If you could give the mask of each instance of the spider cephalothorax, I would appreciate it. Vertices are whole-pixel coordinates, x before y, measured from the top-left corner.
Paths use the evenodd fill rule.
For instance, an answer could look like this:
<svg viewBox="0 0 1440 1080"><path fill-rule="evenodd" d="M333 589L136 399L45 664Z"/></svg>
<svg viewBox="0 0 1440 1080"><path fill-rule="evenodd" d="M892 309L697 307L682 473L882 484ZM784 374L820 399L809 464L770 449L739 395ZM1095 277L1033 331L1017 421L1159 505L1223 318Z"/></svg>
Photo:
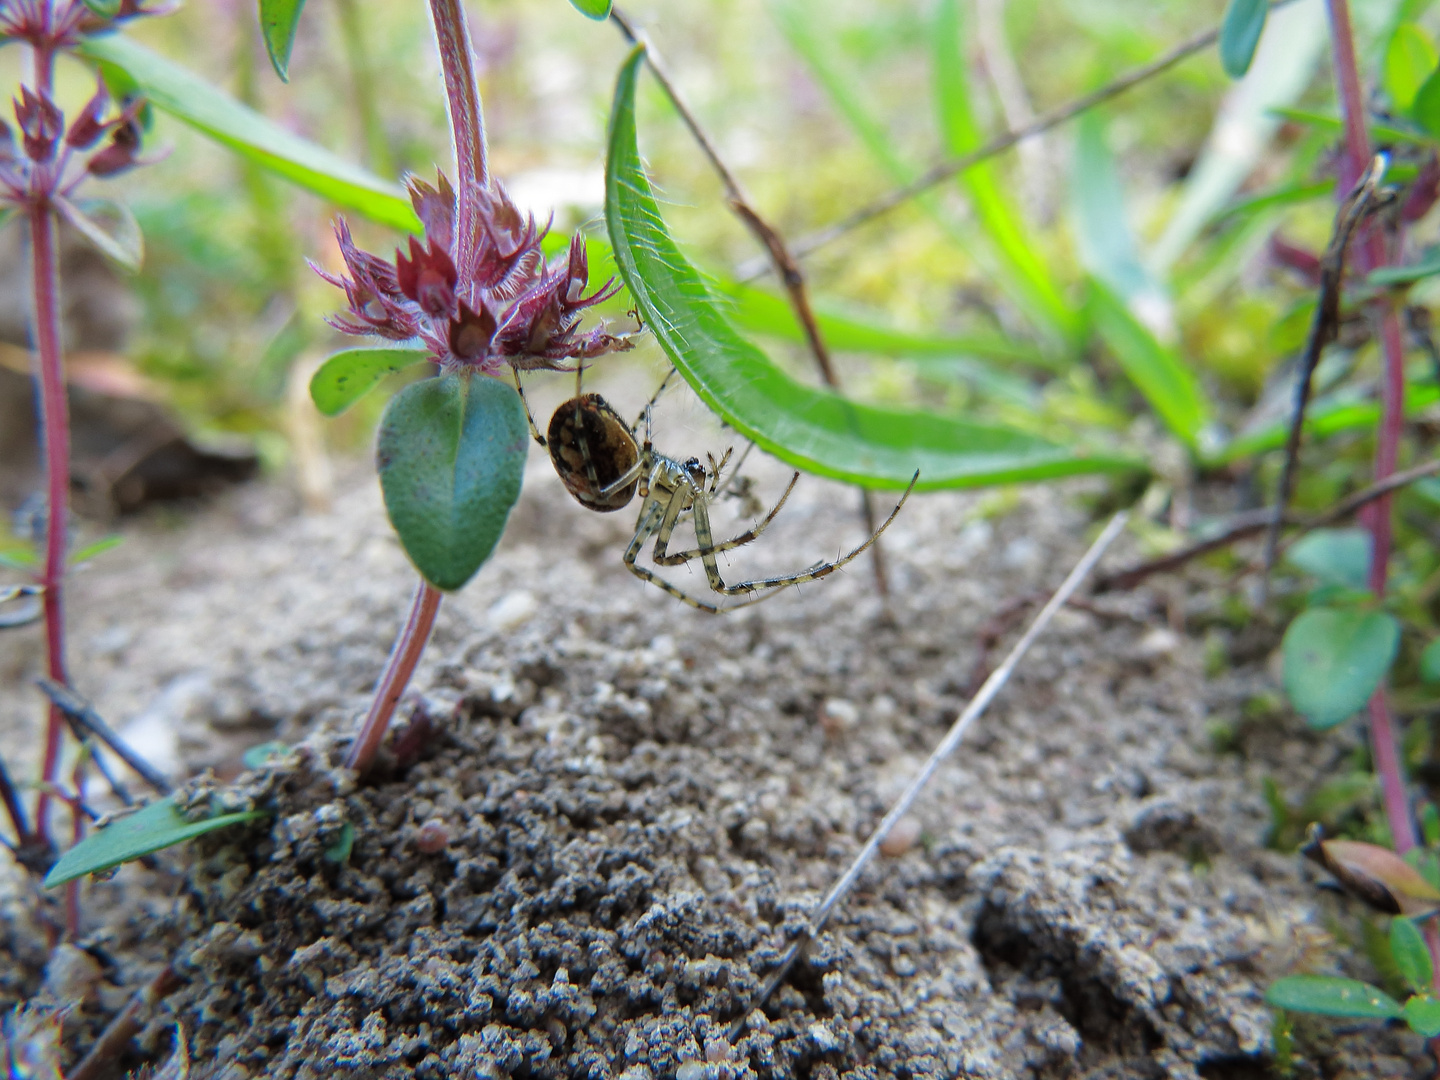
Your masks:
<svg viewBox="0 0 1440 1080"><path fill-rule="evenodd" d="M549 451L553 465L568 491L586 508L606 513L624 508L639 493L642 501L633 536L622 558L629 571L697 609L717 613L764 600L782 588L825 577L845 565L871 546L893 521L913 489L915 478L885 522L862 544L834 562L820 562L801 572L727 584L720 575L716 556L756 540L784 506L800 475L796 472L776 505L750 529L727 541L715 544L709 517L709 504L719 491L720 477L730 456L729 450L718 463L711 456L708 467L693 457L683 461L655 451L649 437L649 404L642 415L647 427L645 441L637 443L635 434L640 422L629 426L599 394L582 394L557 407L543 439L531 420L533 437ZM723 606L693 598L637 562L639 554L652 535L655 539L652 559L658 566L676 566L700 559L711 590L722 595L747 597L739 603ZM677 524L686 516L690 517L698 547L673 553L668 548Z"/></svg>

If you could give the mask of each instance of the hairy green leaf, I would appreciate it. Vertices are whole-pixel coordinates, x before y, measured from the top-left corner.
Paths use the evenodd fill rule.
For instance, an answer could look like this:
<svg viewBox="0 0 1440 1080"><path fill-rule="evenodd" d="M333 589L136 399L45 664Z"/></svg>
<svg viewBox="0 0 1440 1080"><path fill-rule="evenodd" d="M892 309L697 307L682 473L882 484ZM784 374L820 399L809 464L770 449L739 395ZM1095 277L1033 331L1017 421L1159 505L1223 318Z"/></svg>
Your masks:
<svg viewBox="0 0 1440 1080"><path fill-rule="evenodd" d="M260 811L221 814L198 821L190 821L178 808L173 797L167 797L112 822L87 836L65 853L45 877L44 886L53 887L90 874L110 868L230 825L251 821L267 816Z"/></svg>
<svg viewBox="0 0 1440 1080"><path fill-rule="evenodd" d="M959 487L1136 467L1135 461L1089 455L1006 428L946 419L936 415L870 407L797 383L733 327L723 308L669 236L638 154L634 99L642 53L637 49L620 71L611 118L607 172L606 218L618 267L645 322L669 358L701 399L744 437L797 468L874 487L904 488L918 467L921 488Z"/></svg>
<svg viewBox="0 0 1440 1080"><path fill-rule="evenodd" d="M1287 562L1324 582L1353 590L1367 589L1373 539L1364 529L1318 529L1298 539L1285 555Z"/></svg>
<svg viewBox="0 0 1440 1080"><path fill-rule="evenodd" d="M350 349L331 355L316 371L310 382L310 394L318 410L326 416L338 415L370 391L387 376L427 360L430 354L421 348L376 347Z"/></svg>
<svg viewBox="0 0 1440 1080"><path fill-rule="evenodd" d="M282 81L288 82L288 66L298 23L306 0L259 0L259 16L261 30L272 65Z"/></svg>
<svg viewBox="0 0 1440 1080"><path fill-rule="evenodd" d="M401 190L327 150L288 131L229 96L204 79L119 33L87 38L76 52L105 69L108 82L113 68L153 105L185 122L257 164L342 207L349 208L377 222L419 234L424 228Z"/></svg>
<svg viewBox="0 0 1440 1080"><path fill-rule="evenodd" d="M1249 69L1266 22L1269 9L1269 0L1229 0L1222 22L1218 47L1223 69L1233 78L1238 79L1244 76Z"/></svg>
<svg viewBox="0 0 1440 1080"><path fill-rule="evenodd" d="M1176 354L1161 343L1102 282L1093 281L1089 306L1093 325L1128 377L1171 431L1193 449L1198 447L1201 433L1207 422L1207 408L1197 380Z"/></svg>
<svg viewBox="0 0 1440 1080"><path fill-rule="evenodd" d="M53 200L61 215L100 252L124 268L133 272L140 269L144 253L143 236L134 215L123 203L107 199L88 199L76 201L58 196Z"/></svg>
<svg viewBox="0 0 1440 1080"><path fill-rule="evenodd" d="M1414 992L1421 993L1429 987L1432 976L1432 966L1429 950L1423 935L1412 919L1397 915L1391 922L1389 940L1392 957L1401 975Z"/></svg>
<svg viewBox="0 0 1440 1080"><path fill-rule="evenodd" d="M381 420L377 448L377 464L388 515L409 557L424 578L438 589L453 591L465 585L494 550L520 492L529 435L523 407L515 388L494 378L467 374L455 374L412 383L390 401Z"/></svg>
<svg viewBox="0 0 1440 1080"><path fill-rule="evenodd" d="M1389 1019L1404 1016L1401 1005L1377 987L1353 979L1314 975L1297 975L1283 978L1272 984L1265 996L1266 1002L1272 1006L1298 1011L1343 1017Z"/></svg>
<svg viewBox="0 0 1440 1080"><path fill-rule="evenodd" d="M612 0L569 0L575 9L588 17L597 21L607 19L610 14L612 6Z"/></svg>
<svg viewBox="0 0 1440 1080"><path fill-rule="evenodd" d="M1345 608L1312 607L1294 618L1282 640L1283 682L1293 705L1317 731L1334 727L1360 710L1380 685L1395 658L1400 638L1399 624L1389 613Z"/></svg>

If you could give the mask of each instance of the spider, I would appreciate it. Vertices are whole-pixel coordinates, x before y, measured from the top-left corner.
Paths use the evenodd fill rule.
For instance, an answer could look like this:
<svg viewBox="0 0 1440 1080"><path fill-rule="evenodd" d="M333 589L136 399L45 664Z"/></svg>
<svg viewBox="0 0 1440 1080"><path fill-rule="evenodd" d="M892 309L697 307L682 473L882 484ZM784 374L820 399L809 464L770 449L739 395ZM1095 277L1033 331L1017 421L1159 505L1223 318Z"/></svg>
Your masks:
<svg viewBox="0 0 1440 1080"><path fill-rule="evenodd" d="M544 437L540 434L525 402L533 439L547 450L563 485L582 506L598 512L615 512L629 505L638 491L641 501L634 534L622 557L630 572L700 611L719 613L762 601L785 587L823 578L852 561L873 544L895 519L918 481L918 470L890 515L865 542L834 562L819 562L800 572L727 584L721 577L715 556L755 541L783 508L801 475L795 471L779 501L757 524L730 540L714 543L708 507L718 494L721 475L732 454L728 449L719 462L707 453L708 467L693 456L683 462L654 450L650 435L650 410L674 374L673 369L635 423L628 426L604 398L594 393L580 393L577 380L577 396L557 407ZM659 566L678 566L700 559L711 589L720 595L748 597L741 602L722 606L689 595L636 561L645 543L654 536L653 562ZM691 518L698 547L672 553L669 548L676 525L687 515ZM644 441L637 444L636 431L643 420L646 429Z"/></svg>

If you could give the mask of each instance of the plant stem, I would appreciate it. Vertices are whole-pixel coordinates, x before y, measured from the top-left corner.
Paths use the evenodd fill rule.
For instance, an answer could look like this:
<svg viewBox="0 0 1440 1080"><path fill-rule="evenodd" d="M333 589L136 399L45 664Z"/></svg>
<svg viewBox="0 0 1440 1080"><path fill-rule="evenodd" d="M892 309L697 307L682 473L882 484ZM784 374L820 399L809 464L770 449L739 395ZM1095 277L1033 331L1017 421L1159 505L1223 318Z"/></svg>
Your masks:
<svg viewBox="0 0 1440 1080"><path fill-rule="evenodd" d="M361 774L367 771L376 756L396 707L410 680L432 630L442 596L439 590L422 580L416 591L410 614L387 660L386 668L377 685L372 705L345 761L345 767Z"/></svg>
<svg viewBox="0 0 1440 1080"><path fill-rule="evenodd" d="M461 0L430 0L430 10L445 83L448 113L452 131L457 171L458 218L455 259L461 283L473 280L476 255L476 216L478 212L478 192L488 184L485 134L468 27Z"/></svg>
<svg viewBox="0 0 1440 1080"><path fill-rule="evenodd" d="M47 199L31 207L28 214L32 249L34 328L41 388L40 398L48 498L46 518L45 558L41 579L46 632L47 675L55 684L68 685L65 655L63 591L67 543L69 479L69 425L60 336L58 263L56 246L57 226ZM52 704L48 711L42 777L48 785L57 779L65 722L61 709ZM50 839L48 814L50 797L42 788L36 811L36 835L47 844Z"/></svg>

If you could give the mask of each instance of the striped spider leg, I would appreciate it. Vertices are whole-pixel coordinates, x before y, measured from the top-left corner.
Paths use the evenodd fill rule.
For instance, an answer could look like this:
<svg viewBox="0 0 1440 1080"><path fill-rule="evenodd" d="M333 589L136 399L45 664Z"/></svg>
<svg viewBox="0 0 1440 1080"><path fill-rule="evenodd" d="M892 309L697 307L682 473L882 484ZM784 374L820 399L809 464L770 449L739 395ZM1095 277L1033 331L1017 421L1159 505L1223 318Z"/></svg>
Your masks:
<svg viewBox="0 0 1440 1080"><path fill-rule="evenodd" d="M709 515L709 502L718 494L721 475L730 456L729 450L718 463L709 456L709 469L694 457L682 462L654 450L649 434L651 402L642 414L647 434L640 445L634 439L640 420L629 427L599 394L581 394L558 407L543 439L531 419L532 435L548 450L560 479L580 504L598 512L613 512L627 506L638 491L642 500L633 536L622 558L630 572L697 609L715 614L760 602L784 588L825 577L858 557L890 526L914 488L918 471L891 514L866 541L835 561L817 563L803 571L726 584L720 573L716 556L755 541L765 530L786 503L800 476L796 471L774 508L748 530L719 544L714 541ZM700 559L710 588L719 595L746 597L738 603L722 605L691 596L638 562L642 549L654 537L653 560L657 566L679 566ZM682 551L669 551L676 526L688 517L692 523L698 547Z"/></svg>

